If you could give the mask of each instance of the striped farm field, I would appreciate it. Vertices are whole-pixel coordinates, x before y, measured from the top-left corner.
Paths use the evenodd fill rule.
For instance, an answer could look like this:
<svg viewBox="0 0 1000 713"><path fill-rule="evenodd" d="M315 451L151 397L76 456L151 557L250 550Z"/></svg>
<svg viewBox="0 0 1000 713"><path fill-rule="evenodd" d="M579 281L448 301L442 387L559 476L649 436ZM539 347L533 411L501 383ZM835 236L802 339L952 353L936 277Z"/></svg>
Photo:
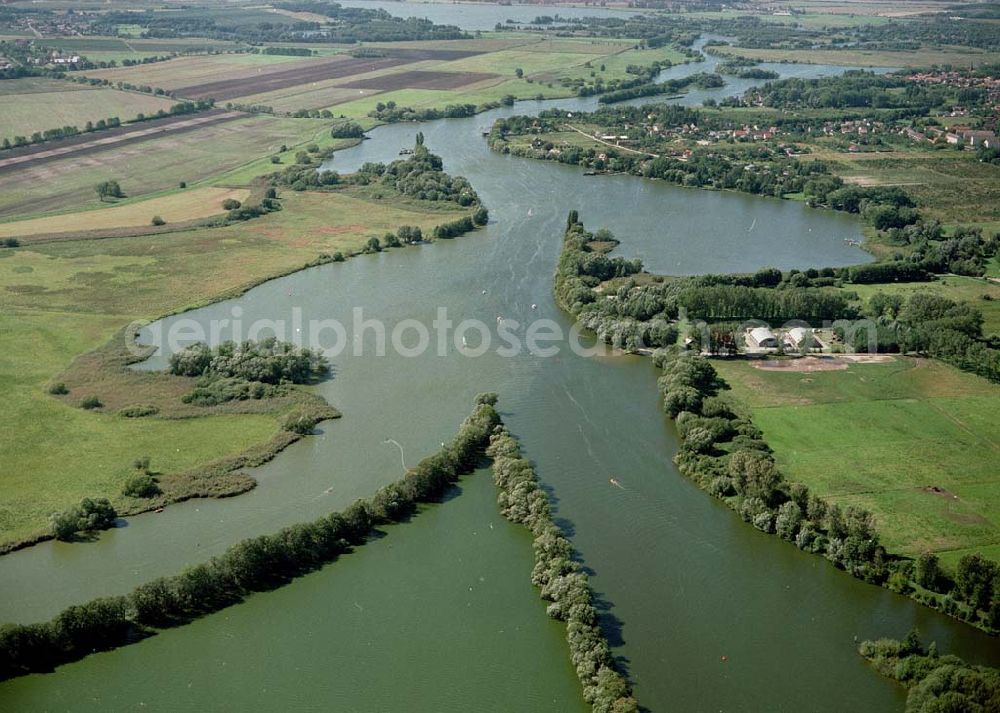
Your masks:
<svg viewBox="0 0 1000 713"><path fill-rule="evenodd" d="M139 114L155 114L159 109L168 110L175 102L170 99L141 93L121 91L109 88L94 88L65 81L39 78L0 81L0 140L17 136L29 136L33 133L66 126L75 126L82 129L86 123L117 116L123 121L131 120Z"/></svg>

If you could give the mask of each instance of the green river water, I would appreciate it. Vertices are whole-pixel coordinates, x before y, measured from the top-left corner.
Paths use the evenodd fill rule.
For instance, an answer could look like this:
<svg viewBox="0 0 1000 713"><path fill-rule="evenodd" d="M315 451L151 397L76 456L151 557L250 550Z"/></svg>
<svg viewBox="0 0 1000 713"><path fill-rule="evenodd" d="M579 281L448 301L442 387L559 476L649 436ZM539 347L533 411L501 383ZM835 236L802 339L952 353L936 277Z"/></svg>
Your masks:
<svg viewBox="0 0 1000 713"><path fill-rule="evenodd" d="M47 543L0 558L0 620L44 620L68 604L117 592L208 558L240 539L342 508L402 475L401 457L410 466L453 434L478 391L498 391L502 415L534 462L602 602L605 629L644 706L654 711L888 711L902 709L903 691L868 668L855 652L856 638L902 635L915 624L945 651L1000 664L996 641L897 595L855 580L824 561L753 529L679 475L672 464L676 435L660 410L653 366L640 357L583 358L564 349L556 356L487 354L473 359L451 344L444 355L336 356L334 377L315 389L345 413L255 472L260 487L236 499L179 503L161 514L141 516L87 544ZM529 538L498 516L488 471L463 479L459 494L321 571L198 622L119 650L0 685L0 711L103 710L571 711L584 709L559 624L549 620L528 579L533 561ZM578 209L589 228L608 226L622 239L621 254L642 257L650 270L675 274L851 264L868 258L843 240L860 238L860 224L846 215L811 210L795 202L685 189L630 177L584 177L576 168L491 154L480 133L500 112L471 119L379 128L365 144L337 155L332 164L345 173L367 160L391 160L421 129L449 172L468 176L492 212L489 227L460 239L383 253L303 271L262 285L242 297L161 322L231 318L237 306L246 325L256 319L334 318L349 324L354 306L390 325L411 317L429 324L442 306L454 321L550 319L566 330L571 325L551 300L551 282L567 210ZM561 106L588 108L593 100L567 100ZM162 353L145 368L162 368Z"/></svg>

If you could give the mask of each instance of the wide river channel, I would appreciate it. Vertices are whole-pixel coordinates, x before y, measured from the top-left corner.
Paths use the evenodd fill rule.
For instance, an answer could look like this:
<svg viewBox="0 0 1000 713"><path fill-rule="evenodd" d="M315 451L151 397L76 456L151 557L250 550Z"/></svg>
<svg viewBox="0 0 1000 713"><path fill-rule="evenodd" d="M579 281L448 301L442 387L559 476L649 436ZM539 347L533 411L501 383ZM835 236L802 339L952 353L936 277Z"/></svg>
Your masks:
<svg viewBox="0 0 1000 713"><path fill-rule="evenodd" d="M503 416L533 461L605 607L605 629L644 706L653 711L901 711L904 691L871 670L854 651L859 638L903 635L914 624L945 651L1000 665L997 642L964 625L836 570L828 562L754 530L679 474L672 463L678 440L661 411L651 362L641 357L582 357L561 345L559 354L502 356L494 348L475 358L455 344L417 356L376 356L370 331L364 357L347 350L334 359L335 377L314 388L345 413L253 473L260 486L240 498L187 502L137 518L87 544L46 543L0 558L0 621L43 621L67 605L113 593L205 560L244 538L337 510L391 481L453 434L478 391L497 391ZM499 517L488 471L465 477L455 496L319 572L207 618L128 647L0 685L0 711L193 710L482 711L585 711L567 653L562 625L549 620L530 582L531 538ZM452 241L395 250L307 270L261 285L239 298L161 322L165 328L181 317L207 324L240 312L245 324L260 319L336 319L351 325L355 307L391 326L407 318L430 324L442 307L454 322L549 319L567 332L571 324L552 302L552 280L567 212L576 208L589 228L608 227L622 239L621 254L642 257L650 270L675 274L852 264L869 258L844 240L862 237L857 220L790 201L682 188L626 176L584 177L580 169L490 153L481 132L500 116L558 106L580 110L597 106L594 98L528 103L467 119L380 127L362 145L336 154L331 166L345 173L368 161L392 161L420 129L449 172L468 177L492 212L489 227ZM785 75L815 76L843 69L816 65L773 65ZM742 83L687 96L685 104L744 90ZM710 62L672 68L663 79L712 68ZM162 353L144 367L163 368Z"/></svg>

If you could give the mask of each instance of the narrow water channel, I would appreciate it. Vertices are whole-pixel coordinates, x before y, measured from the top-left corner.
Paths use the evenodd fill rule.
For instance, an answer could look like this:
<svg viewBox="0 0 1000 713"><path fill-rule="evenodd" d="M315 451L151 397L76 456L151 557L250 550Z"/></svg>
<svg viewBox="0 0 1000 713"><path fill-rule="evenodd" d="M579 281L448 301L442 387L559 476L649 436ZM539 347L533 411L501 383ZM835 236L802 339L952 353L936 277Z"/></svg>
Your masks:
<svg viewBox="0 0 1000 713"><path fill-rule="evenodd" d="M635 357L583 358L563 349L558 356L466 356L452 346L446 355L336 357L334 378L316 389L346 414L255 472L261 485L247 496L221 501L191 501L139 518L85 546L48 543L0 559L0 620L44 620L67 604L117 592L207 558L239 539L341 508L401 475L400 458L411 465L452 434L478 391L498 391L504 417L534 461L608 611L604 621L617 654L623 657L642 703L655 711L887 711L901 708L902 691L870 670L855 652L855 638L902 634L915 623L944 650L1000 664L995 640L896 595L854 580L822 560L753 530L678 474L671 462L677 439L660 411L652 364ZM581 704L567 695L576 686L559 633L529 589L530 545L517 531L499 525L485 473L464 482L464 494L392 531L390 536L309 577L195 624L118 651L0 686L0 700L14 700L16 710L84 709L179 700L189 707L260 709L272 694L292 708L322 707L343 710L575 710ZM383 253L303 271L258 287L245 296L184 315L204 323L242 311L242 320L285 319L298 307L306 320L334 318L350 324L354 307L391 325L412 317L429 325L442 307L454 321L549 318L567 331L570 325L551 299L551 281L567 211L577 208L590 228L608 226L623 239L622 254L642 257L650 269L674 274L852 264L867 258L843 239L861 237L854 219L787 201L686 189L630 177L584 177L577 168L492 154L481 135L500 111L469 119L378 128L368 142L334 157L333 166L344 173L369 160L392 160L420 129L449 172L468 176L492 212L488 228L460 239ZM556 105L585 109L593 100L565 100ZM527 113L535 108L521 104L506 113ZM355 604L374 613L359 619ZM163 367L161 354L146 367Z"/></svg>

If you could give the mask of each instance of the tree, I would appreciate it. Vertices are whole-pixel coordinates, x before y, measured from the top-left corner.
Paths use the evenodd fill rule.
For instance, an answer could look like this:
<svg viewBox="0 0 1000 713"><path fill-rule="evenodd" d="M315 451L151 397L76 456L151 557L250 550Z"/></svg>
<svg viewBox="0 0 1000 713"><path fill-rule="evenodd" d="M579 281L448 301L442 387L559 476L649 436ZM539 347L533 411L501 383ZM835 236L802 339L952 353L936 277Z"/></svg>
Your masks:
<svg viewBox="0 0 1000 713"><path fill-rule="evenodd" d="M108 198L121 198L125 196L119 184L116 180L108 180L97 185L95 189L100 198L101 201L105 201Z"/></svg>
<svg viewBox="0 0 1000 713"><path fill-rule="evenodd" d="M516 68L515 70L515 74L518 79L523 78L524 74L523 69L521 68Z"/></svg>
<svg viewBox="0 0 1000 713"><path fill-rule="evenodd" d="M914 568L914 581L920 586L933 591L937 591L938 585L941 575L938 556L929 552L924 552L917 559Z"/></svg>
<svg viewBox="0 0 1000 713"><path fill-rule="evenodd" d="M975 607L982 610L988 609L993 595L993 584L998 572L997 563L982 557L979 553L964 555L958 562L955 579L956 591L961 598Z"/></svg>
<svg viewBox="0 0 1000 713"><path fill-rule="evenodd" d="M162 217L158 215L154 215L151 221L151 225L156 226L161 226L166 224L166 221Z"/></svg>
<svg viewBox="0 0 1000 713"><path fill-rule="evenodd" d="M77 532L112 528L117 517L116 511L107 499L103 498L94 499L84 498L79 504L61 513L53 514L51 520L51 532L58 540L70 541Z"/></svg>
<svg viewBox="0 0 1000 713"><path fill-rule="evenodd" d="M348 122L336 125L331 130L331 137L335 139L360 138L364 137L364 131L360 124L349 120Z"/></svg>

